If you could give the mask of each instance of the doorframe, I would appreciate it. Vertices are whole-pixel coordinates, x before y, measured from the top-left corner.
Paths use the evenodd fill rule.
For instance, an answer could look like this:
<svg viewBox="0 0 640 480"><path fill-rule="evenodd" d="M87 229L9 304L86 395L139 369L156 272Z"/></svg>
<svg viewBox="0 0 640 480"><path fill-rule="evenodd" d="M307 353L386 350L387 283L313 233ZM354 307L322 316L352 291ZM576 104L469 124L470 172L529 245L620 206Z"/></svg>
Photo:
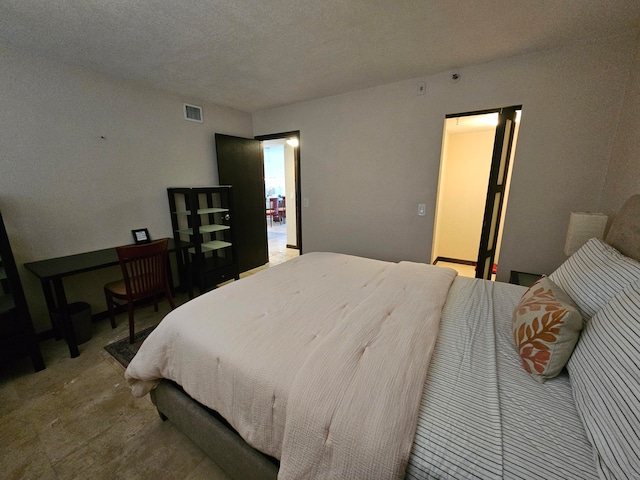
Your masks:
<svg viewBox="0 0 640 480"><path fill-rule="evenodd" d="M445 115L445 120L448 119L465 117L496 113L500 114L505 109L512 108L516 110L522 111L522 104L518 105L513 105L494 108L460 113L448 114ZM483 219L483 224L480 242L480 245L482 242L482 237L484 234L485 227ZM500 224L500 218L503 212L501 207L499 214L499 218L497 220L499 229ZM507 161L509 170L513 167L509 158ZM513 137L509 145L509 150L511 151L513 147ZM478 268L477 261L480 255L479 251L474 263ZM444 258L434 259L434 265L439 260L445 261ZM486 215L487 200L485 198L484 210ZM434 222L434 236L436 231L435 224ZM495 232L497 237L499 234L499 230ZM446 132L443 129L443 139ZM440 168L442 168L442 157L441 162ZM492 160L492 170L493 168L493 157ZM437 222L437 212L435 219ZM490 183L487 187L488 192ZM496 125L496 133L498 127ZM439 184L437 188L441 188Z"/></svg>
<svg viewBox="0 0 640 480"><path fill-rule="evenodd" d="M499 107L501 108L496 108L474 111L451 114L446 114L444 119L456 118L481 115L495 113L499 113L502 109L507 107Z"/></svg>
<svg viewBox="0 0 640 480"><path fill-rule="evenodd" d="M507 181L511 167L511 158L514 145L514 138L516 133L518 112L522 110L522 105L515 105L501 108L498 114L498 124L496 128L487 193L481 237L478 252L476 271L476 278L491 279L496 255L496 250L502 234L500 230L502 215L504 210L506 193L510 189Z"/></svg>
<svg viewBox="0 0 640 480"><path fill-rule="evenodd" d="M296 246L287 245L287 248L294 248L299 250L300 255L303 255L302 242L302 229L301 186L300 149L300 145L301 141L300 136L300 130L292 131L263 135L255 136L254 139L260 141L271 140L295 137L298 139L298 147L293 147L294 151L294 180L295 186L296 224ZM263 179L263 190L264 188L264 177Z"/></svg>

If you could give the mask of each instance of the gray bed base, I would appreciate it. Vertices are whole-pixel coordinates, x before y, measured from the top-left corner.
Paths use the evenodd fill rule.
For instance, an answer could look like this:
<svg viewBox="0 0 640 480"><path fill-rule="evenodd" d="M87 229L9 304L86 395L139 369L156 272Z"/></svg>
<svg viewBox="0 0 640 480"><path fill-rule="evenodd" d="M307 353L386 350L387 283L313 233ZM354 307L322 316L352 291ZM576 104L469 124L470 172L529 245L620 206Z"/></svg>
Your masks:
<svg viewBox="0 0 640 480"><path fill-rule="evenodd" d="M197 402L187 394L176 383L163 379L158 386L151 392L151 399L163 420L169 420L183 433L202 449L209 458L232 479L243 480L277 480L278 464L276 460L263 454L248 445L236 431L232 429L220 415Z"/></svg>

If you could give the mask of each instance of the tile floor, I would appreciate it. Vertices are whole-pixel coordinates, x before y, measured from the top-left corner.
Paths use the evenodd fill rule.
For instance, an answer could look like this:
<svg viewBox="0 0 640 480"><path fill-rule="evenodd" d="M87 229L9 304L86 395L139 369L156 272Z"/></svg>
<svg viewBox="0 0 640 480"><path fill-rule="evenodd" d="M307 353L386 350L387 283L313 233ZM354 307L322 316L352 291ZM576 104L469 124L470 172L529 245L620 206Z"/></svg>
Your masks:
<svg viewBox="0 0 640 480"><path fill-rule="evenodd" d="M160 420L148 396L138 400L133 397L123 378L124 370L102 347L128 335L126 313L117 317L118 327L113 331L107 320L93 323L92 339L80 346L80 357L71 359L64 341L48 340L40 344L47 368L41 372L33 373L29 359L3 365L0 374L0 470L3 479L126 479L196 479L205 478L222 480L228 478L193 444L170 424ZM136 310L136 328L142 329L158 322L169 310L167 302L162 302L158 314L150 307ZM176 298L180 304L186 298Z"/></svg>
<svg viewBox="0 0 640 480"><path fill-rule="evenodd" d="M286 224L287 223L273 222L271 226L269 219L267 219L267 233L269 256L270 264L274 264L281 263L292 258L299 256L299 250L288 248L286 247L287 243Z"/></svg>
<svg viewBox="0 0 640 480"><path fill-rule="evenodd" d="M117 317L118 328L111 330L108 319L92 324L92 339L80 346L80 356L71 360L64 341L47 340L40 344L47 368L34 374L29 358L0 365L0 476L4 479L190 479L226 480L226 476L203 452L169 422L162 422L148 396L141 399L134 398L124 380L124 369L102 347L128 335L126 313ZM271 259L267 266L276 264L298 255L298 250L287 249L278 226L271 231L270 242ZM158 314L150 307L136 310L136 326L138 330L157 323L169 310L168 302L162 301ZM178 305L187 300L186 294L175 298ZM266 266L243 274L252 274Z"/></svg>

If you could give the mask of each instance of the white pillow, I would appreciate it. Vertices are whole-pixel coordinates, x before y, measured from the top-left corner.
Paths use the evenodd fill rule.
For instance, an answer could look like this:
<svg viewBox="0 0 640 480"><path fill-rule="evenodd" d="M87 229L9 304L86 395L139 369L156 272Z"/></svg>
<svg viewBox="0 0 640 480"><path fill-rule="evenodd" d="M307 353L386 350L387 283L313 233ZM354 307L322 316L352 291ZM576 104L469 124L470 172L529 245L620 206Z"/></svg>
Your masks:
<svg viewBox="0 0 640 480"><path fill-rule="evenodd" d="M589 438L596 451L601 478L640 478L640 282L636 282L615 295L613 299L588 322L568 364L575 402Z"/></svg>
<svg viewBox="0 0 640 480"><path fill-rule="evenodd" d="M596 238L592 238L550 275L549 279L562 288L573 300L585 320L590 319L599 310L618 292L628 285L640 280L640 263L623 255L605 242Z"/></svg>

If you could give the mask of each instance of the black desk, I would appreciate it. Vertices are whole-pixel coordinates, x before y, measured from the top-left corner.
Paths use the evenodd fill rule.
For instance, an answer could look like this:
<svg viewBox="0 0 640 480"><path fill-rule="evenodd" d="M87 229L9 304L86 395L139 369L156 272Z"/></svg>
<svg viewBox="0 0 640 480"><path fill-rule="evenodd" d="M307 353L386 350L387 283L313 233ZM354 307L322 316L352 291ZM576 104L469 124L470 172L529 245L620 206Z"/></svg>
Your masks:
<svg viewBox="0 0 640 480"><path fill-rule="evenodd" d="M64 311L68 305L62 279L68 276L114 266L120 264L115 247L90 252L32 262L24 264L25 268L37 276L40 280L54 331L57 331L54 316L57 312ZM79 352L72 326L70 321L62 321L63 336L68 345L71 358L77 357ZM168 251L176 251L174 240L169 238Z"/></svg>

